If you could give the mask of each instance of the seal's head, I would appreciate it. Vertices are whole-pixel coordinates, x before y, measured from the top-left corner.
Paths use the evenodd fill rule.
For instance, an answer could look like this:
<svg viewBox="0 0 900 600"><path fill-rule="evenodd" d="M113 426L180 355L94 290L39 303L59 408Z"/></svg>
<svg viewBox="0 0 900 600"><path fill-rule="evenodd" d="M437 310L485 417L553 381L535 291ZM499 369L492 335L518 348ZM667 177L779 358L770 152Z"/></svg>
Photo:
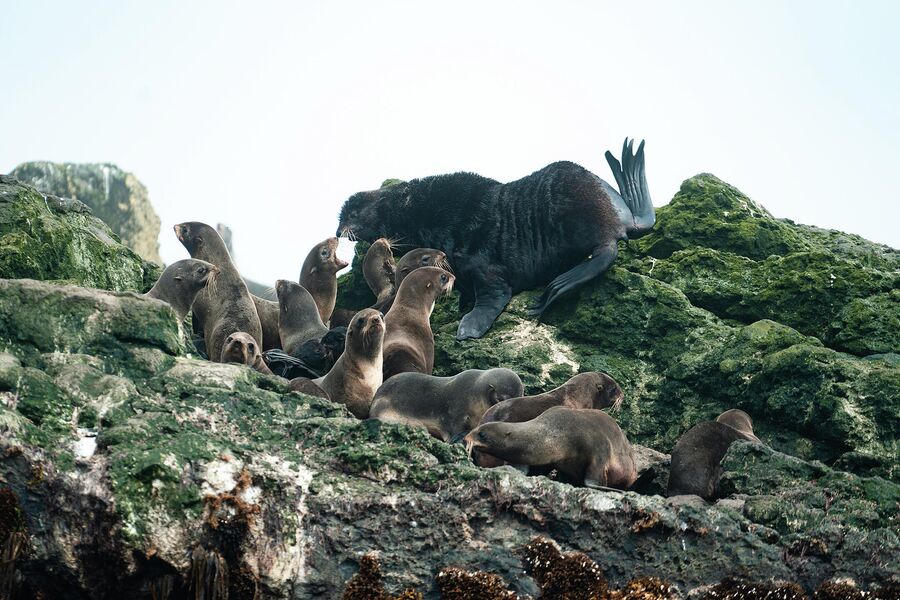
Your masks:
<svg viewBox="0 0 900 600"><path fill-rule="evenodd" d="M483 423L468 433L463 439L470 457L473 452L488 454L489 458L494 457L505 460L517 449L518 442L514 433L521 424L501 422Z"/></svg>
<svg viewBox="0 0 900 600"><path fill-rule="evenodd" d="M253 366L257 360L261 360L260 349L254 338L245 332L235 332L227 337L222 351L221 362L226 363L238 363Z"/></svg>
<svg viewBox="0 0 900 600"><path fill-rule="evenodd" d="M337 252L339 241L337 237L331 237L319 243L311 250L306 259L303 266L303 271L306 276L333 275L350 264L337 256Z"/></svg>
<svg viewBox="0 0 900 600"><path fill-rule="evenodd" d="M593 399L590 408L597 409L609 408L618 409L624 397L624 393L616 381L606 373L600 372L588 372L577 375L571 379L570 383L577 385L579 390L583 392L586 398Z"/></svg>
<svg viewBox="0 0 900 600"><path fill-rule="evenodd" d="M352 242L358 239L369 240L378 237L378 225L381 221L378 214L378 207L379 191L367 191L354 194L346 201L342 207L339 218L339 225L335 235L339 237L348 237Z"/></svg>
<svg viewBox="0 0 900 600"><path fill-rule="evenodd" d="M404 278L408 276L411 272L419 268L426 267L439 267L449 271L450 269L446 253L440 250L431 248L418 248L408 252L398 261L396 266L395 285L398 289Z"/></svg>
<svg viewBox="0 0 900 600"><path fill-rule="evenodd" d="M421 305L433 308L434 303L439 296L450 293L453 287L455 276L447 271L438 267L424 267L414 271L404 279L398 290L394 306L400 304L416 306Z"/></svg>
<svg viewBox="0 0 900 600"><path fill-rule="evenodd" d="M347 328L345 345L347 350L352 349L355 355L371 358L381 355L385 330L385 324L382 314L378 310L367 308L356 313Z"/></svg>
<svg viewBox="0 0 900 600"><path fill-rule="evenodd" d="M191 291L197 291L207 286L215 277L219 273L219 269L214 265L205 261L197 259L185 259L176 262L169 266L166 270L171 276L172 283L176 288Z"/></svg>
<svg viewBox="0 0 900 600"><path fill-rule="evenodd" d="M217 231L205 223L199 222L186 222L175 225L173 228L177 238L188 251L193 258L203 258L208 256L208 247L212 244L217 246L216 241L220 242L224 246Z"/></svg>
<svg viewBox="0 0 900 600"><path fill-rule="evenodd" d="M730 409L717 417L715 421L733 428L743 434L746 439L759 443L763 442L755 435L753 429L752 418L745 412L739 409Z"/></svg>
<svg viewBox="0 0 900 600"><path fill-rule="evenodd" d="M379 298L387 294L393 293L395 289L395 271L396 267L393 255L391 241L385 238L378 238L367 251L363 263L363 275L372 292Z"/></svg>

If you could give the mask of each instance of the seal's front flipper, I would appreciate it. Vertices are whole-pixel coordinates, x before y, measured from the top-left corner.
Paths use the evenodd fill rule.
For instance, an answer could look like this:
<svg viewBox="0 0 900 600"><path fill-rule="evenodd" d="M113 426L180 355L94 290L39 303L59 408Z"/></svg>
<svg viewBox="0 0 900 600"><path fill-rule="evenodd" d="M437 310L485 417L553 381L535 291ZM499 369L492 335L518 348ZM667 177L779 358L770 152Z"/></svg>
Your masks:
<svg viewBox="0 0 900 600"><path fill-rule="evenodd" d="M459 325L457 335L458 340L473 338L479 338L484 335L512 298L511 287L503 281L503 287L495 286L488 289L476 289L476 300L474 309L464 316Z"/></svg>
<svg viewBox="0 0 900 600"><path fill-rule="evenodd" d="M564 294L600 275L610 267L616 259L618 250L617 243L613 241L597 248L589 260L556 277L546 288L537 303L529 309L529 316L539 316L557 299Z"/></svg>

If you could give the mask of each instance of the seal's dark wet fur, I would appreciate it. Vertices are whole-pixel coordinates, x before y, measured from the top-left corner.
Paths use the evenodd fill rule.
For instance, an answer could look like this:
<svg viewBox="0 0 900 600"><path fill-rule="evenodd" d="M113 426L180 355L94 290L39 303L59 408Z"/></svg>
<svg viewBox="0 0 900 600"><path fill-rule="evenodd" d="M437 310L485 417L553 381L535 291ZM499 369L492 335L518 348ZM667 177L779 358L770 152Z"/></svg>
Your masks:
<svg viewBox="0 0 900 600"><path fill-rule="evenodd" d="M605 271L615 259L618 240L641 235L651 229L655 218L644 174L643 143L633 155L631 143L625 142L622 165L607 151L607 158L622 193L584 168L570 162L556 162L524 178L505 184L471 173L455 173L402 182L351 196L342 208L338 233L371 241L380 236L401 239L406 244L442 248L450 258L465 307L475 300L475 308L460 322L459 338L482 336L515 293L550 283L534 310L540 314L559 296Z"/></svg>

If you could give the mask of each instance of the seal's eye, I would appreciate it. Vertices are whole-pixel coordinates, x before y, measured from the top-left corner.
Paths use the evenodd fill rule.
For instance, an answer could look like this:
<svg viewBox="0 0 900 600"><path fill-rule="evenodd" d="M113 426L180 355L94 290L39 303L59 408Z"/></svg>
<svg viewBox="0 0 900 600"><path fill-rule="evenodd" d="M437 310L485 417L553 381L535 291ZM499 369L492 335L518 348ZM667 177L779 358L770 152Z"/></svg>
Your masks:
<svg viewBox="0 0 900 600"><path fill-rule="evenodd" d="M324 258L325 258L328 256L329 252L327 248L323 248L320 252L320 256Z"/></svg>
<svg viewBox="0 0 900 600"><path fill-rule="evenodd" d="M249 343L251 344L248 344L248 349L251 354L255 353L255 346L253 343Z"/></svg>
<svg viewBox="0 0 900 600"><path fill-rule="evenodd" d="M431 261L431 256L429 255L424 255L421 260L422 264L425 265L429 264Z"/></svg>
<svg viewBox="0 0 900 600"><path fill-rule="evenodd" d="M448 281L448 280L447 276L442 274L440 278L440 280L442 284L446 284Z"/></svg>

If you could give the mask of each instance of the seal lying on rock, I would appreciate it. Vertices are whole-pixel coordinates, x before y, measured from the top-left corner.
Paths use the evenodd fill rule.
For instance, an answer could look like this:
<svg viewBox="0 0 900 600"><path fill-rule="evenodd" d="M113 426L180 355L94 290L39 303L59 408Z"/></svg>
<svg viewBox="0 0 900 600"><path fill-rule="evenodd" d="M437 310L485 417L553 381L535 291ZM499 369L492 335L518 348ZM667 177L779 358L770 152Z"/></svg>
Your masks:
<svg viewBox="0 0 900 600"><path fill-rule="evenodd" d="M598 372L588 372L575 375L562 385L552 390L536 395L521 397L514 397L496 404L483 414L480 424L498 421L511 422L524 422L535 418L550 408L556 406L565 406L571 408L600 409L612 407L618 408L624 396L623 392L615 380L606 373ZM505 462L482 452L474 452L473 457L475 464L484 467L501 466Z"/></svg>
<svg viewBox="0 0 900 600"><path fill-rule="evenodd" d="M420 373L400 373L385 381L376 393L370 412L370 417L389 422L423 426L435 437L447 443L476 427L483 413L498 402L508 398L521 396L525 388L516 372L503 368L495 368L486 370L470 369L451 377L437 377Z"/></svg>
<svg viewBox="0 0 900 600"><path fill-rule="evenodd" d="M223 350L221 356L223 363L234 363L245 364L262 373L269 375L274 375L264 361L258 345L252 336L243 332L234 332L226 338Z"/></svg>
<svg viewBox="0 0 900 600"><path fill-rule="evenodd" d="M602 411L593 409L576 409L558 406L550 408L534 419L522 423L491 422L480 425L464 438L468 449L481 451L515 465L544 466L554 469L573 482L590 487L626 489L636 480L637 474L630 443L614 419Z"/></svg>
<svg viewBox="0 0 900 600"><path fill-rule="evenodd" d="M338 239L333 236L316 245L308 254L303 264L298 282L313 296L319 311L320 317L323 323L328 323L335 305L337 290L336 273L350 264L337 257Z"/></svg>
<svg viewBox="0 0 900 600"><path fill-rule="evenodd" d="M276 285L276 292L278 296L279 313L278 326L283 351L292 356L297 356L301 345L310 340L319 340L329 331L320 318L320 312L311 294L302 285L286 280L277 280Z"/></svg>
<svg viewBox="0 0 900 600"><path fill-rule="evenodd" d="M193 259L182 259L168 266L151 289L144 296L163 300L173 308L180 322L184 320L192 305L198 293L207 286L210 281L214 279L219 270L216 266L203 260Z"/></svg>
<svg viewBox="0 0 900 600"><path fill-rule="evenodd" d="M333 402L344 403L354 415L361 419L368 418L369 409L377 389L382 383L382 351L385 334L385 322L380 312L373 309L363 309L354 316L347 330L344 352L332 368L324 377L312 381L321 388Z"/></svg>
<svg viewBox="0 0 900 600"><path fill-rule="evenodd" d="M645 176L643 142L634 154L632 142L625 141L621 164L607 151L606 157L618 185L618 192L597 176L571 162L556 162L522 179L506 184L470 173L433 176L355 194L342 205L337 234L371 240L381 236L403 239L417 245L441 248L449 255L460 281L461 305L466 306L474 302L474 308L461 319L456 336L460 339L482 337L515 293L548 284L533 312L540 315L560 296L605 272L617 258L617 241L638 237L650 231L656 220Z"/></svg>
<svg viewBox="0 0 900 600"><path fill-rule="evenodd" d="M718 495L718 485L722 470L720 464L731 444L738 439L761 443L752 431L752 421L748 414L735 408L722 414L714 421L700 422L681 436L672 452L668 483L667 496L684 495L690 494L699 496L707 500L715 499Z"/></svg>
<svg viewBox="0 0 900 600"><path fill-rule="evenodd" d="M195 334L202 332L209 360L220 363L225 340L231 333L244 332L253 337L259 347L262 340L262 330L256 308L244 282L234 265L223 241L217 231L208 225L200 222L186 222L173 226L176 236L193 258L204 260L216 266L220 271L213 286L208 286L198 293L192 307Z"/></svg>
<svg viewBox="0 0 900 600"><path fill-rule="evenodd" d="M455 276L438 267L425 267L413 271L401 284L391 309L384 318L386 329L384 341L384 380L398 373L409 372L432 373L434 357L434 338L430 323L430 316L438 296L451 292Z"/></svg>

